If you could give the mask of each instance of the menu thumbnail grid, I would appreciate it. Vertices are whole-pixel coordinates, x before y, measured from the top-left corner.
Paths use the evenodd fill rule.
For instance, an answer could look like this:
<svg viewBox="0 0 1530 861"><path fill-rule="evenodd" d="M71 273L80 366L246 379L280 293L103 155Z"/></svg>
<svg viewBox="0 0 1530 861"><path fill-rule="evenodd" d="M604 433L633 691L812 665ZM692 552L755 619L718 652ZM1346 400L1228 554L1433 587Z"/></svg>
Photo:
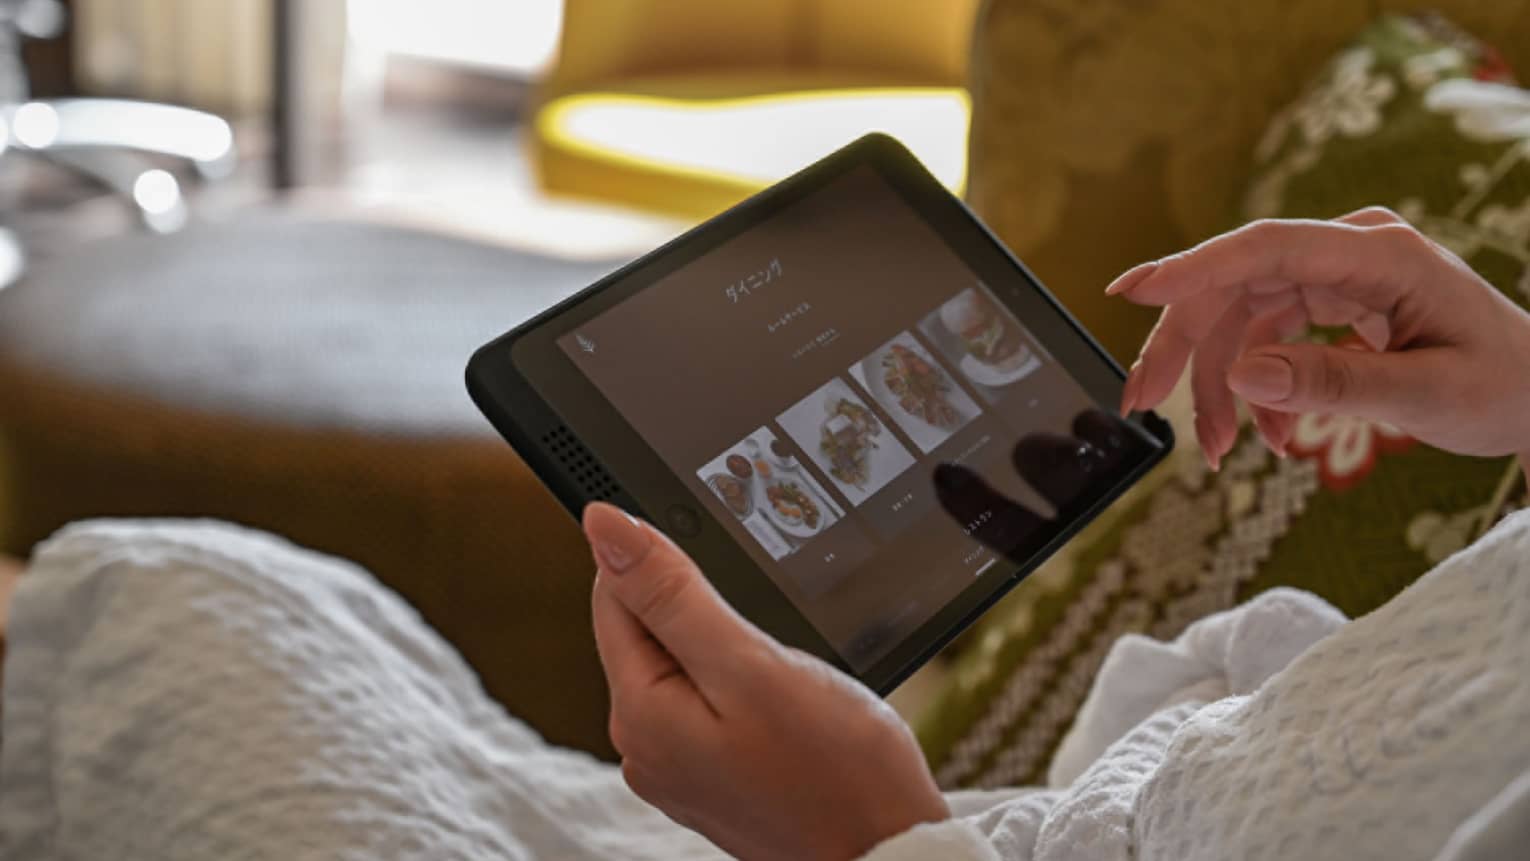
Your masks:
<svg viewBox="0 0 1530 861"><path fill-rule="evenodd" d="M920 318L914 330L902 330L775 417L776 428L761 426L698 469L697 475L774 561L791 556L845 517L845 504L858 509L886 490L869 516L882 534L897 534L932 504L916 465L949 442L969 446L984 410L973 393L991 406L1000 403L1010 386L1030 377L1043 363L1043 354L1020 323L979 284L960 291ZM821 546L832 559L840 538Z"/></svg>

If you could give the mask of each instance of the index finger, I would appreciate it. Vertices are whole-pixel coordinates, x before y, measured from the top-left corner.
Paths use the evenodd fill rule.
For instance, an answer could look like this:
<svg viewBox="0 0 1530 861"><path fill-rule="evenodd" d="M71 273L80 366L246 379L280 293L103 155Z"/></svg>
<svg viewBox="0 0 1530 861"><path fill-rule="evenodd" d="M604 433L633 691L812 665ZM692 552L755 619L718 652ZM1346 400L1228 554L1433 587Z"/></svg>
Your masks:
<svg viewBox="0 0 1530 861"><path fill-rule="evenodd" d="M1189 300L1209 292L1256 282L1284 282L1305 286L1326 286L1372 310L1390 317L1398 304L1414 291L1426 274L1421 264L1438 260L1430 241L1405 224L1387 223L1368 225L1309 220L1270 220L1257 222L1208 240L1188 251L1166 258L1151 273L1120 291L1120 295L1137 304L1161 306Z"/></svg>

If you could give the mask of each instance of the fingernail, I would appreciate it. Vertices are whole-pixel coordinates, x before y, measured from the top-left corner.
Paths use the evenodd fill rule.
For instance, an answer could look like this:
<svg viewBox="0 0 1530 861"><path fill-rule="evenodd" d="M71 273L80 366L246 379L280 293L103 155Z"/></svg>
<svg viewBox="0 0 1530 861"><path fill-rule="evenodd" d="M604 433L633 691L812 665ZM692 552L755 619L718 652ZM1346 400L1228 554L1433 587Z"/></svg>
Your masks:
<svg viewBox="0 0 1530 861"><path fill-rule="evenodd" d="M1160 261L1150 261L1138 265L1119 276L1105 290L1106 296L1115 296L1126 292L1139 284L1157 270Z"/></svg>
<svg viewBox="0 0 1530 861"><path fill-rule="evenodd" d="M1294 388L1294 375L1291 363L1282 357L1265 355L1246 358L1234 364L1228 373L1228 384L1231 389L1248 400L1261 403L1279 403L1290 397Z"/></svg>
<svg viewBox="0 0 1530 861"><path fill-rule="evenodd" d="M586 507L583 517L583 527L600 568L614 574L619 574L637 565L648 552L652 542L648 529L639 521L615 506L596 502Z"/></svg>
<svg viewBox="0 0 1530 861"><path fill-rule="evenodd" d="M1140 360L1130 368L1123 389L1122 398L1120 406L1120 415L1125 418L1131 413L1136 401L1136 391L1138 384Z"/></svg>
<svg viewBox="0 0 1530 861"><path fill-rule="evenodd" d="M1202 416L1197 416L1194 423L1198 441L1201 446L1205 460L1209 469L1214 472L1219 471L1220 454L1215 440L1211 431L1210 423Z"/></svg>

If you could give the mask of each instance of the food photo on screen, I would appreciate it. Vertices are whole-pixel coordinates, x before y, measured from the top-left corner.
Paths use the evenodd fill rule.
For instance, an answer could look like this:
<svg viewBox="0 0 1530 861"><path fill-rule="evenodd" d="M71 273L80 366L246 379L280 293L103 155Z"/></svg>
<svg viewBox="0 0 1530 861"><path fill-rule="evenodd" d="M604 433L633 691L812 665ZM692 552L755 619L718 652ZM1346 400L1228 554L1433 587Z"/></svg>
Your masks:
<svg viewBox="0 0 1530 861"><path fill-rule="evenodd" d="M794 452L769 429L761 427L696 471L698 476L729 511L760 544L773 559L779 560L794 553L804 544L827 529L843 515L843 511L800 462Z"/></svg>
<svg viewBox="0 0 1530 861"><path fill-rule="evenodd" d="M968 424L981 413L981 408L953 379L924 346L910 332L902 332L850 369L850 373L924 453L930 452Z"/></svg>
<svg viewBox="0 0 1530 861"><path fill-rule="evenodd" d="M778 416L779 425L813 460L853 505L859 505L915 463L913 456L893 435L865 402L844 379L836 377Z"/></svg>
<svg viewBox="0 0 1530 861"><path fill-rule="evenodd" d="M987 288L980 285L963 290L921 321L919 329L952 365L956 367L988 403L995 403L1003 396L1003 389L1024 379L1041 366L1042 358L1039 350L1015 318L988 294Z"/></svg>

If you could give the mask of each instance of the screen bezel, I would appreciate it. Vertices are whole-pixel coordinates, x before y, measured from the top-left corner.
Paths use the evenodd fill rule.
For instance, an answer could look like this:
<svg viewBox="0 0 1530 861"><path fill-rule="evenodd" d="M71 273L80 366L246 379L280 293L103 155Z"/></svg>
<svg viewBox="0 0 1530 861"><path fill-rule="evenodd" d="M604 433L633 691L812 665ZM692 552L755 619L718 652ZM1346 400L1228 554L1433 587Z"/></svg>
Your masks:
<svg viewBox="0 0 1530 861"><path fill-rule="evenodd" d="M468 366L468 389L490 420L576 517L590 499L546 448L546 428L566 427L623 489L613 501L664 530L694 558L726 600L775 638L824 658L884 695L941 648L1164 457L1173 446L1173 435L1166 422L1149 412L1129 419L1155 447L1112 486L1059 516L1060 528L1019 562L1002 557L993 575L977 580L863 673L854 671L672 469L665 464L556 343L558 339L857 167L870 166L991 290L1097 403L1108 408L1119 401L1125 372L958 198L950 194L903 146L884 134L868 135L615 272L480 349ZM675 530L670 512L689 511L697 529Z"/></svg>

